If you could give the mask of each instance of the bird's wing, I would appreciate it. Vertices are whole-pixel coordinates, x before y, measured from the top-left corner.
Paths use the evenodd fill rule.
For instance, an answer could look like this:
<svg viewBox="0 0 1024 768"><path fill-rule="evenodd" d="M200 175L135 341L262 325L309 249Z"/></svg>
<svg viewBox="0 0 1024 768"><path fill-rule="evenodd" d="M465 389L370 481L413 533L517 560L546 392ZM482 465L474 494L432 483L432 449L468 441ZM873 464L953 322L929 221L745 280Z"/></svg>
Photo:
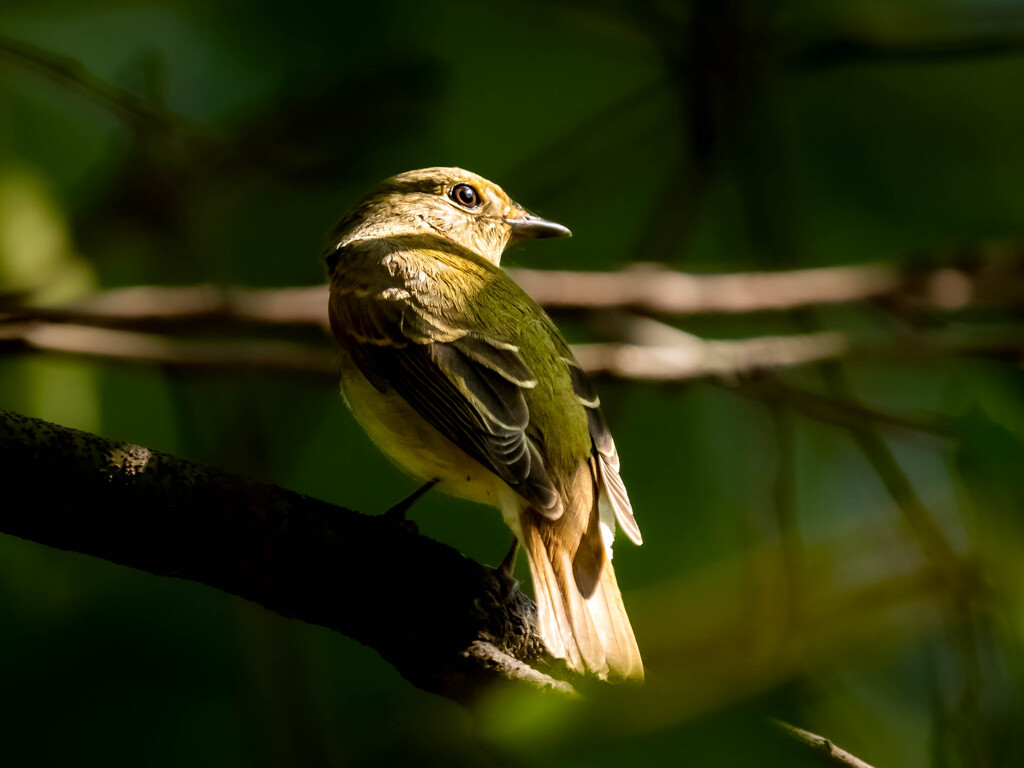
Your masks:
<svg viewBox="0 0 1024 768"><path fill-rule="evenodd" d="M397 286L372 287L335 280L331 290L330 319L335 335L369 381L380 391L394 390L443 435L506 482L544 516L555 520L562 513L562 501L535 443L527 434L530 416L524 392L538 384L516 345L489 336L470 312L455 323L441 306L433 306L430 292L411 293Z"/></svg>
<svg viewBox="0 0 1024 768"><path fill-rule="evenodd" d="M600 400L592 383L563 341L562 359L568 365L573 388L578 400L586 409L590 435L597 461L599 478L603 486L603 490L619 524L628 537L637 545L642 544L641 532L633 514L627 492L619 474L620 460L611 433L600 409Z"/></svg>

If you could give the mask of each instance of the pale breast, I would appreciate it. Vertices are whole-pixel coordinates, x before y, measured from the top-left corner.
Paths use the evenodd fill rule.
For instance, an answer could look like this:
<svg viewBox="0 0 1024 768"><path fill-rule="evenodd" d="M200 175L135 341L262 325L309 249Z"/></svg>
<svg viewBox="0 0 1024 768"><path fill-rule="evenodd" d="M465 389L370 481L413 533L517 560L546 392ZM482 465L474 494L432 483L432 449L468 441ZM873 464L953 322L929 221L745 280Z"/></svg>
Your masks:
<svg viewBox="0 0 1024 768"><path fill-rule="evenodd" d="M354 416L376 445L397 465L414 476L425 481L439 479L438 489L451 495L494 506L504 506L508 496L515 494L507 484L445 437L421 416L400 396L393 391L381 393L365 378L349 355L343 351L341 387L342 392Z"/></svg>

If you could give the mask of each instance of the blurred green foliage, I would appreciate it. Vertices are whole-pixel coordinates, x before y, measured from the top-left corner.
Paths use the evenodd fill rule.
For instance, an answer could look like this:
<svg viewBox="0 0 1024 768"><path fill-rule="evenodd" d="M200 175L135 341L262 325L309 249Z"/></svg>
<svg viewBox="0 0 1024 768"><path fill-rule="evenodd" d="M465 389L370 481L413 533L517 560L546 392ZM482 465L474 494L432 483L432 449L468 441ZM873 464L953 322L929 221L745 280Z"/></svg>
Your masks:
<svg viewBox="0 0 1024 768"><path fill-rule="evenodd" d="M43 303L65 300L98 288L143 284L305 285L324 280L320 253L333 222L381 177L427 165L460 165L495 180L529 208L572 227L574 239L509 252L506 265L605 270L643 260L708 271L941 260L959 248L1020 237L1024 223L1024 6L1011 0L850 0L507 3L226 3L51 0L0 4L0 291ZM446 700L415 690L370 650L328 631L278 617L224 594L6 537L0 539L0 758L8 765L292 766L496 763L589 766L679 762L704 766L818 764L764 722L771 715L824 735L877 766L1004 766L1022 761L1024 375L1018 364L961 360L845 365L843 375L859 399L887 412L942 417L952 437L887 432L885 445L949 540L977 569L964 588L929 570L897 504L850 432L718 384L599 383L646 545L618 544L617 569L649 673L643 688L587 689L585 703L495 699L475 718ZM277 376L132 368L55 357L0 355L0 407L207 462L367 512L382 510L415 486L374 451L330 386ZM741 337L822 327L893 332L894 318L875 305L808 313L692 319L683 327L711 337ZM497 513L466 503L429 496L415 510L420 529L487 563L499 560L509 540ZM821 370L800 370L783 380L827 394ZM57 76L39 63L39 50L85 67Z"/></svg>

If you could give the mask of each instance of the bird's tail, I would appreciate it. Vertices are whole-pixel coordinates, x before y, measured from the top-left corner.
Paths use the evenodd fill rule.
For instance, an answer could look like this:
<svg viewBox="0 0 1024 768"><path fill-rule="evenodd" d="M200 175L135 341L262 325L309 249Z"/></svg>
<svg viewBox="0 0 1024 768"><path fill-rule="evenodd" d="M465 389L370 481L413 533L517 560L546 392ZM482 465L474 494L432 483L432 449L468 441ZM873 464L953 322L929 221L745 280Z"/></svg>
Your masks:
<svg viewBox="0 0 1024 768"><path fill-rule="evenodd" d="M610 558L610 539L607 548L603 537L595 483L591 479L589 492L570 493L562 515L556 520L546 519L527 506L521 507L519 519L522 544L526 552L532 577L542 639L552 655L563 659L576 672L594 674L603 679L642 679L644 674L639 650L624 606ZM615 528L613 515L605 524ZM588 479L580 476L578 486Z"/></svg>

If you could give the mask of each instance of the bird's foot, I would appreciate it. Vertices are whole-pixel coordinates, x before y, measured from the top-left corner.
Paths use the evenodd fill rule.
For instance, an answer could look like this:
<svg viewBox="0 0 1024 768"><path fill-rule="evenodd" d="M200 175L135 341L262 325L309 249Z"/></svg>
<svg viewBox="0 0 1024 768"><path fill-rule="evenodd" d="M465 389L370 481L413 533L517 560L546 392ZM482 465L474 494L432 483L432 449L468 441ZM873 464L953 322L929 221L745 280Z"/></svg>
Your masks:
<svg viewBox="0 0 1024 768"><path fill-rule="evenodd" d="M407 519L407 515L408 511L418 499L430 490L437 484L438 480L434 479L426 483L400 502L393 506L384 513L383 517L395 524L400 526L413 533L418 533L418 527L414 521Z"/></svg>
<svg viewBox="0 0 1024 768"><path fill-rule="evenodd" d="M518 588L519 582L515 579L514 574L515 565L519 547L518 539L513 538L513 543L500 565L494 570L502 587L502 597L506 599L510 597Z"/></svg>

